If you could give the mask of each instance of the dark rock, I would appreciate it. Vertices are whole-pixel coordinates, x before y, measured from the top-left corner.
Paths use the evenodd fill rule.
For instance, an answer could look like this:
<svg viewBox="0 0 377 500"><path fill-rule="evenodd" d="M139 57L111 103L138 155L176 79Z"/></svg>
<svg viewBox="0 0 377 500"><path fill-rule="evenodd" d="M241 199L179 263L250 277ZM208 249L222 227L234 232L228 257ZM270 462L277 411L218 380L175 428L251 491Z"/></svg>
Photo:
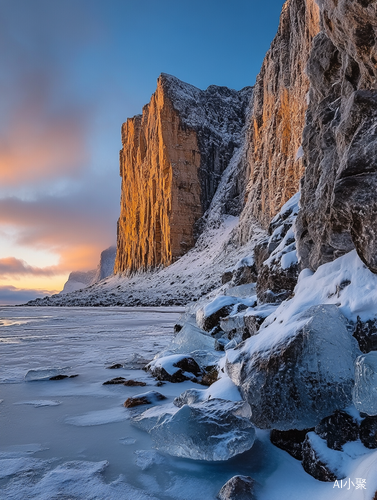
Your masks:
<svg viewBox="0 0 377 500"><path fill-rule="evenodd" d="M206 317L204 317L203 324L201 325L202 329L208 332L212 331L211 330L219 325L221 319L227 317L233 309L234 305L234 304L230 305L227 305L222 307L216 311L212 314Z"/></svg>
<svg viewBox="0 0 377 500"><path fill-rule="evenodd" d="M297 264L295 264L286 269L282 269L281 265L277 265L272 267L268 266L263 266L258 276L257 285L257 297L261 303L279 303L291 297L297 282L299 272L299 268Z"/></svg>
<svg viewBox="0 0 377 500"><path fill-rule="evenodd" d="M55 381L60 380L62 380L68 378L68 375L59 374L59 375L54 376L49 378L49 380Z"/></svg>
<svg viewBox="0 0 377 500"><path fill-rule="evenodd" d="M228 480L221 489L217 497L220 500L255 500L256 498L254 490L255 490L255 482L250 476L237 475Z"/></svg>
<svg viewBox="0 0 377 500"><path fill-rule="evenodd" d="M315 431L321 438L325 439L329 448L336 450L341 450L343 445L350 441L356 441L359 437L359 427L356 420L346 412L338 410L333 415L326 417L315 427Z"/></svg>
<svg viewBox="0 0 377 500"><path fill-rule="evenodd" d="M233 283L236 287L244 284L255 283L257 280L257 270L255 264L249 265L248 263L242 264L241 260L241 265L237 266L239 267L233 271Z"/></svg>
<svg viewBox="0 0 377 500"><path fill-rule="evenodd" d="M167 381L173 383L179 383L188 380L192 380L196 377L202 376L202 370L194 359L190 357L186 357L173 364L173 366L179 368L175 373L171 374L166 371L163 366L150 364L145 367L158 380L163 381ZM194 377L190 376L191 373Z"/></svg>
<svg viewBox="0 0 377 500"><path fill-rule="evenodd" d="M302 460L302 445L306 437L307 433L314 429L308 429L300 430L294 429L286 431L281 431L273 429L270 435L270 440L272 444L285 451L298 460Z"/></svg>
<svg viewBox="0 0 377 500"><path fill-rule="evenodd" d="M368 449L373 449L377 448L377 416L368 416L360 423L360 438L365 447L370 448Z"/></svg>
<svg viewBox="0 0 377 500"><path fill-rule="evenodd" d="M342 479L346 476L340 470L334 469L322 459L319 458L319 453L316 449L318 445L313 438L313 433L308 433L302 445L302 465L305 471L317 480L324 482L333 482L336 480Z"/></svg>
<svg viewBox="0 0 377 500"><path fill-rule="evenodd" d="M202 377L201 382L202 385L210 386L211 385L218 380L218 371L216 367L213 367L205 373Z"/></svg>
<svg viewBox="0 0 377 500"><path fill-rule="evenodd" d="M233 271L225 271L222 276L221 279L222 284L225 284L229 282L233 279Z"/></svg>
<svg viewBox="0 0 377 500"><path fill-rule="evenodd" d="M115 363L117 364L114 364L105 368L109 369L119 369L123 367L123 365L119 363Z"/></svg>
<svg viewBox="0 0 377 500"><path fill-rule="evenodd" d="M179 324L175 324L174 327L174 332L176 333L180 332L183 327L183 326Z"/></svg>
<svg viewBox="0 0 377 500"><path fill-rule="evenodd" d="M358 342L361 351L366 354L373 350L377 350L377 319L371 319L364 322L358 316L355 330L353 335Z"/></svg>
<svg viewBox="0 0 377 500"><path fill-rule="evenodd" d="M148 393L133 396L127 399L124 404L124 407L128 408L132 408L136 406L155 403L162 400L167 399L165 396L158 392L154 391L153 391L146 392Z"/></svg>
<svg viewBox="0 0 377 500"><path fill-rule="evenodd" d="M258 274L263 266L263 262L269 257L270 253L268 250L269 243L269 239L267 238L257 243L254 249L254 259L257 271Z"/></svg>
<svg viewBox="0 0 377 500"><path fill-rule="evenodd" d="M123 383L127 380L123 377L116 377L116 378L106 381L101 385L108 385L125 384Z"/></svg>
<svg viewBox="0 0 377 500"><path fill-rule="evenodd" d="M132 380L127 380L123 382L123 385L128 386L144 386L148 385L144 382L140 381L136 381L131 379Z"/></svg>
<svg viewBox="0 0 377 500"><path fill-rule="evenodd" d="M74 378L78 377L78 374L72 374L74 375L70 375L69 378Z"/></svg>

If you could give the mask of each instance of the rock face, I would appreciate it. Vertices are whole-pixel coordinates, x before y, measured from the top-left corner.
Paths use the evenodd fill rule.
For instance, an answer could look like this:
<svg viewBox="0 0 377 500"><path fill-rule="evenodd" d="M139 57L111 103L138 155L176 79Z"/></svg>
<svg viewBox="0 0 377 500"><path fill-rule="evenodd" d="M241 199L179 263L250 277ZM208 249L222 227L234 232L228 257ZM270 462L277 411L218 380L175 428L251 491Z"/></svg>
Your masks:
<svg viewBox="0 0 377 500"><path fill-rule="evenodd" d="M299 182L304 170L300 148L307 104L306 95L309 88L309 81L305 73L305 69L309 55L313 37L319 32L319 10L314 0L288 0L283 7L278 32L265 58L254 88L252 112L247 134L247 162L249 175L248 198L242 216L240 228L242 242L249 238L249 222L252 217L256 218L266 227L287 200L298 191Z"/></svg>
<svg viewBox="0 0 377 500"><path fill-rule="evenodd" d="M196 224L208 208L225 169L241 141L241 134L252 92L250 86L238 92L223 87L211 86L204 92L169 75L163 74L158 79L157 89L148 105L143 108L143 114L127 120L122 129L123 148L120 153L120 174L122 178L121 203L121 212L118 224L117 254L114 271L117 273L168 265L194 246L197 230Z"/></svg>
<svg viewBox="0 0 377 500"><path fill-rule="evenodd" d="M307 120L303 135L303 159L305 170L301 191L301 208L297 228L299 256L303 267L309 267L314 270L321 264L330 261L355 248L363 261L371 271L377 272L377 199L375 194L377 185L377 137L375 129L377 117L377 51L376 38L377 16L377 2L372 0L320 0L320 6L323 31L315 38L307 69L311 85Z"/></svg>

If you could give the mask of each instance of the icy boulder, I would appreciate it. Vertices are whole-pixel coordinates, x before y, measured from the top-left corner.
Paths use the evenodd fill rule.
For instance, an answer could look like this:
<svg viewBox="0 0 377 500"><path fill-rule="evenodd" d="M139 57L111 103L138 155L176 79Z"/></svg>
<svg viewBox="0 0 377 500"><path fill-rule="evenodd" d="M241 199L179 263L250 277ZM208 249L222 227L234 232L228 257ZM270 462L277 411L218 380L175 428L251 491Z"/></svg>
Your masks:
<svg viewBox="0 0 377 500"><path fill-rule="evenodd" d="M371 416L377 415L377 351L373 351L365 355L360 356L356 361L355 366L355 386L353 392L353 401L356 408L361 412Z"/></svg>
<svg viewBox="0 0 377 500"><path fill-rule="evenodd" d="M247 404L243 402L231 402L218 399L213 399L208 401L191 405L185 405L170 417L164 417L163 421L158 423L151 429L150 433L157 449L175 456L198 460L215 461L224 461L251 448L255 439L255 431L249 419L250 410Z"/></svg>
<svg viewBox="0 0 377 500"><path fill-rule="evenodd" d="M309 432L307 435L302 447L302 465L305 471L317 480L325 482L333 482L346 477L346 475L343 471L343 462L344 458L342 452L328 449L326 445L326 442L323 440L313 432Z"/></svg>
<svg viewBox="0 0 377 500"><path fill-rule="evenodd" d="M231 379L240 389L241 393L251 406L253 423L259 428L273 428L281 430L313 428L323 418L349 405L352 400L352 390L354 383L354 361L360 353L356 342L348 328L347 321L335 305L321 305L312 307L293 318L285 318L280 315L257 335L252 337L235 349L227 351L226 369Z"/></svg>
<svg viewBox="0 0 377 500"><path fill-rule="evenodd" d="M174 383L178 383L187 380L194 379L202 374L202 370L192 357L182 354L177 354L156 359L146 366L146 370L150 371L153 376L158 380L163 381L168 381Z"/></svg>
<svg viewBox="0 0 377 500"><path fill-rule="evenodd" d="M196 320L199 327L206 331L211 331L214 327L218 326L221 319L229 315L233 311L234 305L238 302L238 298L230 296L219 296L209 303L199 309L196 314Z"/></svg>

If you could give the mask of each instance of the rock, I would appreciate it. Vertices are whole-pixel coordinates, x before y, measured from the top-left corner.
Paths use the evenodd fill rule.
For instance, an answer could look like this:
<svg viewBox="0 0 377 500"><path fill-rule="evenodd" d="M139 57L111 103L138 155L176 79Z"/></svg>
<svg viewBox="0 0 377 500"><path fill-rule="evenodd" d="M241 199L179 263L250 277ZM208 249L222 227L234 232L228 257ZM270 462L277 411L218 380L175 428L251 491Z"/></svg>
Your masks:
<svg viewBox="0 0 377 500"><path fill-rule="evenodd" d="M244 452L252 447L255 437L255 431L249 419L243 415L248 413L244 402L229 402L218 399L211 400L191 405L185 405L176 411L172 416L164 418L162 422L158 423L149 431L157 449L174 456L197 460L218 461L223 461Z"/></svg>
<svg viewBox="0 0 377 500"><path fill-rule="evenodd" d="M372 272L377 273L377 234L376 230L377 200L375 194L377 183L377 176L375 123L377 119L376 63L377 51L375 32L377 14L375 2L346 0L321 0L320 7L323 30L314 40L307 71L310 82L309 103L302 144L305 172L301 185L301 210L297 220L298 253L303 267L315 270L322 264L331 261L355 248L360 258Z"/></svg>
<svg viewBox="0 0 377 500"><path fill-rule="evenodd" d="M127 399L124 404L124 407L128 408L132 408L136 406L148 404L152 404L162 400L166 399L166 397L158 392L154 391L150 391L145 393L133 396Z"/></svg>
<svg viewBox="0 0 377 500"><path fill-rule="evenodd" d="M355 385L353 391L353 401L356 408L361 412L368 415L373 416L377 415L377 351L372 352L358 357L355 363Z"/></svg>
<svg viewBox="0 0 377 500"><path fill-rule="evenodd" d="M305 429L301 430L293 429L285 431L281 431L273 429L270 434L270 440L272 444L285 451L298 460L302 460L302 446L308 432L309 432L313 429Z"/></svg>
<svg viewBox="0 0 377 500"><path fill-rule="evenodd" d="M255 482L250 476L237 475L228 480L225 484L221 489L217 497L220 500L256 500L256 497L254 493L255 486Z"/></svg>
<svg viewBox="0 0 377 500"><path fill-rule="evenodd" d="M342 456L341 452L327 449L325 442L314 433L311 432L307 434L302 446L302 465L305 471L317 480L325 482L333 482L336 480L342 479L347 476L341 470Z"/></svg>
<svg viewBox="0 0 377 500"><path fill-rule="evenodd" d="M269 229L270 237L267 243L268 258L262 264L258 272L256 292L260 303L278 303L288 298L292 295L298 279L299 270L293 226L299 210L299 192L285 204L271 222Z"/></svg>
<svg viewBox="0 0 377 500"><path fill-rule="evenodd" d="M120 171L122 179L121 213L118 223L118 250L114 269L116 273L170 264L189 250L195 243L199 226L198 221L208 209L222 176L236 148L241 145L241 133L252 91L251 87L238 91L212 85L203 91L166 74L161 74L157 82L157 89L148 105L143 107L143 114L127 120L122 129L123 148L120 155Z"/></svg>
<svg viewBox="0 0 377 500"><path fill-rule="evenodd" d="M236 265L232 273L232 277L234 286L238 286L251 283L255 283L257 279L257 271L253 256L248 256L241 259Z"/></svg>
<svg viewBox="0 0 377 500"><path fill-rule="evenodd" d="M209 332L215 327L220 325L220 320L226 317L230 314L238 300L237 298L229 296L218 296L211 302L207 304L203 307L199 308L196 314L196 319L198 326L204 330Z"/></svg>
<svg viewBox="0 0 377 500"><path fill-rule="evenodd" d="M218 371L217 367L213 367L207 371L202 377L201 381L199 382L203 385L209 386L211 385L218 380Z"/></svg>
<svg viewBox="0 0 377 500"><path fill-rule="evenodd" d="M174 326L174 332L176 333L180 332L183 326L184 325L176 324Z"/></svg>
<svg viewBox="0 0 377 500"><path fill-rule="evenodd" d="M226 371L250 405L252 410L252 422L259 428L272 428L280 430L305 429L317 425L322 418L350 404L352 390L354 383L354 361L360 352L357 347L357 343L349 331L347 321L335 305L322 305L312 307L285 322L279 320L279 316L257 335L249 339L233 350L227 350Z"/></svg>
<svg viewBox="0 0 377 500"><path fill-rule="evenodd" d="M123 368L123 364L119 363L115 363L117 364L114 364L105 368L109 369L118 369Z"/></svg>
<svg viewBox="0 0 377 500"><path fill-rule="evenodd" d="M300 153L300 149L307 105L307 94L309 87L309 81L305 70L314 37L320 30L318 6L314 0L292 0L285 4L282 10L278 31L264 60L255 84L251 108L252 112L248 123L246 143L246 161L248 169L249 181L245 206L240 219L239 233L241 242L245 243L249 240L252 232L252 222L255 217L266 229L272 218L292 195L298 191L300 180L304 171L303 160Z"/></svg>
<svg viewBox="0 0 377 500"><path fill-rule="evenodd" d="M376 318L365 321L361 321L360 317L358 315L354 333L354 336L358 342L360 349L363 353L368 353L371 351L377 350L377 320Z"/></svg>
<svg viewBox="0 0 377 500"><path fill-rule="evenodd" d="M225 338L218 338L220 339L216 339L215 344L215 350L218 351L223 351L225 350L225 346L229 343L229 339Z"/></svg>
<svg viewBox="0 0 377 500"><path fill-rule="evenodd" d="M124 377L117 377L110 380L106 381L101 385L109 385L124 384L126 380Z"/></svg>
<svg viewBox="0 0 377 500"><path fill-rule="evenodd" d="M367 417L361 422L360 427L360 439L364 446L370 449L377 449L377 416L373 416L371 417Z"/></svg>
<svg viewBox="0 0 377 500"><path fill-rule="evenodd" d="M222 275L221 280L222 284L225 284L229 282L233 279L233 271L231 270L229 271L225 271Z"/></svg>
<svg viewBox="0 0 377 500"><path fill-rule="evenodd" d="M61 380L68 378L68 375L59 374L54 376L53 376L48 379L54 381Z"/></svg>
<svg viewBox="0 0 377 500"><path fill-rule="evenodd" d="M140 381L136 381L131 379L132 380L127 380L123 382L123 385L128 386L144 386L148 385L144 382Z"/></svg>
<svg viewBox="0 0 377 500"><path fill-rule="evenodd" d="M157 380L166 381L174 383L178 383L198 377L202 374L202 370L194 359L185 355L172 355L165 357L159 358L148 364L146 368Z"/></svg>
<svg viewBox="0 0 377 500"><path fill-rule="evenodd" d="M266 318L276 310L277 305L265 304L267 305L261 305L252 309L247 311L244 316L244 324L245 328L242 340L246 340L248 338L257 334L260 327Z"/></svg>
<svg viewBox="0 0 377 500"><path fill-rule="evenodd" d="M343 445L351 441L356 441L359 437L359 427L357 421L349 414L343 411L336 411L333 415L324 418L315 428L315 433L325 440L328 447L334 450L341 450Z"/></svg>

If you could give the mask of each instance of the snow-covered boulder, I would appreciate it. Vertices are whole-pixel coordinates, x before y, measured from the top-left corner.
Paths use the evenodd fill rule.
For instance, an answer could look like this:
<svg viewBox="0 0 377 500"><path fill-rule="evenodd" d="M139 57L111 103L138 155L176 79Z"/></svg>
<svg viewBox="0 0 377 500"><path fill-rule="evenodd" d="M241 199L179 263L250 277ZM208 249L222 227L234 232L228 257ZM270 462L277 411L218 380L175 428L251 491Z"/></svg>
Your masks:
<svg viewBox="0 0 377 500"><path fill-rule="evenodd" d="M353 392L353 401L356 408L361 412L372 416L377 415L377 350L361 356L355 361L355 386Z"/></svg>
<svg viewBox="0 0 377 500"><path fill-rule="evenodd" d="M219 325L221 318L227 317L233 310L235 305L238 301L238 298L230 296L219 296L209 303L198 309L196 316L196 320L199 327L208 332L212 330L215 327Z"/></svg>
<svg viewBox="0 0 377 500"><path fill-rule="evenodd" d="M331 450L326 446L326 442L313 432L307 433L307 435L302 447L302 465L305 471L317 480L325 482L333 482L344 478L347 476L342 469L343 461L343 454L339 451Z"/></svg>
<svg viewBox="0 0 377 500"><path fill-rule="evenodd" d="M355 441L359 438L359 426L357 420L345 411L336 411L334 414L324 418L315 428L315 433L325 440L328 448L341 451L343 445L348 442Z"/></svg>
<svg viewBox="0 0 377 500"><path fill-rule="evenodd" d="M255 430L249 419L250 410L246 402L231 402L218 399L213 399L208 401L180 407L172 416L164 416L163 421L160 421L149 431L157 449L174 456L189 458L196 460L217 461L223 461L248 450L252 447L255 439Z"/></svg>
<svg viewBox="0 0 377 500"><path fill-rule="evenodd" d="M304 312L292 317L277 314L261 332L232 350L227 350L226 370L231 379L239 387L244 399L248 401L252 410L252 421L257 427L284 430L310 428L319 423L321 419L350 404L352 400L352 390L354 383L354 361L360 353L356 342L348 328L348 322L335 305L319 305L310 308Z"/></svg>
<svg viewBox="0 0 377 500"><path fill-rule="evenodd" d="M195 379L201 375L202 371L198 364L192 357L182 354L177 354L156 359L146 366L146 370L150 372L157 380L164 381L168 381L174 383L182 382L186 380Z"/></svg>

